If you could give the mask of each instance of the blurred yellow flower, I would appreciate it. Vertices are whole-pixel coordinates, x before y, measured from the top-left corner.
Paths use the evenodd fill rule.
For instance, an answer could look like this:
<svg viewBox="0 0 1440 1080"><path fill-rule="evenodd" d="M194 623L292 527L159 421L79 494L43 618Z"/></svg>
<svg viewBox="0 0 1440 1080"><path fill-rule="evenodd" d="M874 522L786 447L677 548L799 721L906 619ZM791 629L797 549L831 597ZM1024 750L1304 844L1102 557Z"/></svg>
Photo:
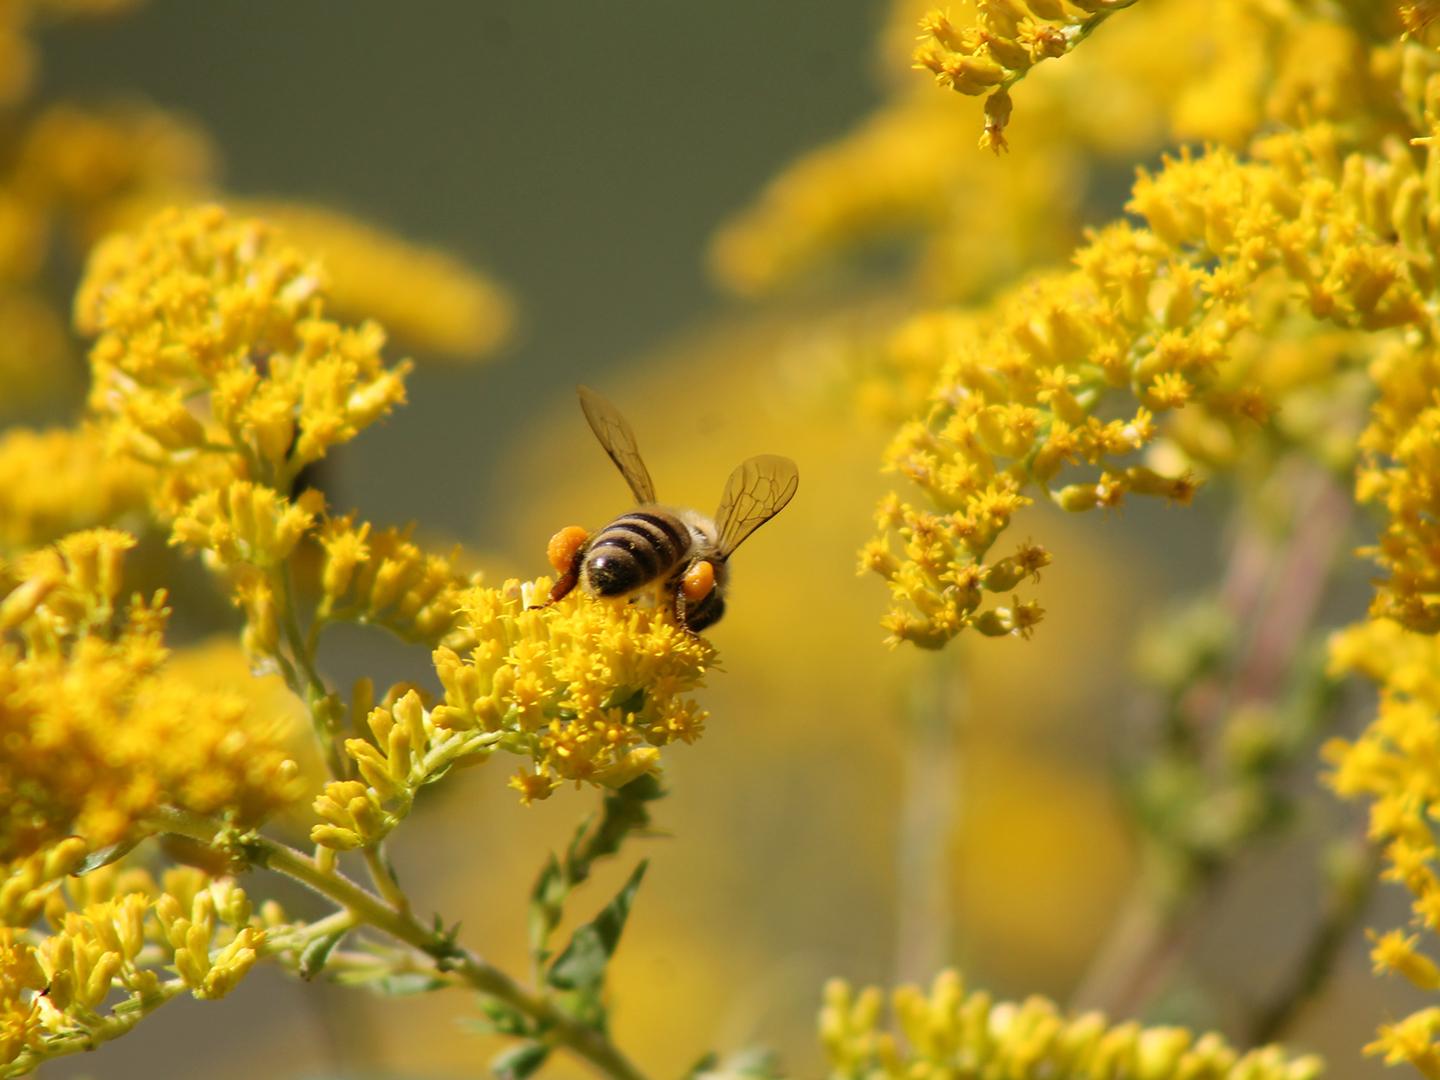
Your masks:
<svg viewBox="0 0 1440 1080"><path fill-rule="evenodd" d="M69 835L79 835L92 850L129 839L145 814L163 804L232 816L239 822L255 822L296 799L297 766L280 749L284 736L275 717L250 718L243 697L193 685L170 671L161 637L167 615L163 594L148 602L135 597L123 611L117 611L124 553L135 543L126 533L98 530L71 535L0 570L0 628L8 632L0 642L0 737L8 748L0 769L0 787L8 812L0 823L0 860L20 859Z"/></svg>
<svg viewBox="0 0 1440 1080"><path fill-rule="evenodd" d="M376 319L403 342L453 360L469 360L492 352L509 334L514 316L510 298L494 281L444 252L406 242L377 228L328 209L290 202L242 201L237 208L277 226L293 243L316 256L326 268L330 302L337 311Z"/></svg>
<svg viewBox="0 0 1440 1080"><path fill-rule="evenodd" d="M841 980L826 987L819 1028L832 1079L841 1080L948 1075L1020 1076L1043 1075L1058 1080L1124 1076L1142 1080L1173 1080L1178 1077L1212 1080L1313 1080L1322 1073L1322 1062L1313 1056L1291 1058L1273 1046L1241 1053L1214 1034L1196 1036L1182 1027L1144 1027L1132 1021L1112 1026L1099 1012L1067 1017L1047 999L1033 996L1020 1003L996 1002L984 991L967 991L959 975L950 970L938 976L928 993L913 985L896 988L891 999L893 1028L882 1025L884 1001L879 989L871 987L857 993Z"/></svg>
<svg viewBox="0 0 1440 1080"><path fill-rule="evenodd" d="M106 435L91 424L74 429L56 428L40 431L17 427L0 434L0 554L17 553L52 542L67 533L97 525L114 523L145 508L149 469L131 459L106 453Z"/></svg>

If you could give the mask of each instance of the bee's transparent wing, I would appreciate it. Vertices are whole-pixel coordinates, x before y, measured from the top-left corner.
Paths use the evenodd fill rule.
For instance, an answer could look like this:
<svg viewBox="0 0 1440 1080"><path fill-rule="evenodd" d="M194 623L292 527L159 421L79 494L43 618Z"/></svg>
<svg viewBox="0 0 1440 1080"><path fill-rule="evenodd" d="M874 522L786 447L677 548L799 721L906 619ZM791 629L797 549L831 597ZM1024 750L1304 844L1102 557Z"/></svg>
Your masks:
<svg viewBox="0 0 1440 1080"><path fill-rule="evenodd" d="M728 480L715 520L719 538L719 556L725 559L758 528L777 514L790 502L798 487L798 470L794 462L782 456L760 455L747 460L735 469Z"/></svg>
<svg viewBox="0 0 1440 1080"><path fill-rule="evenodd" d="M604 449L619 469L639 504L656 502L653 481L640 455L632 429L614 405L591 389L582 385L577 388L582 409L591 428Z"/></svg>

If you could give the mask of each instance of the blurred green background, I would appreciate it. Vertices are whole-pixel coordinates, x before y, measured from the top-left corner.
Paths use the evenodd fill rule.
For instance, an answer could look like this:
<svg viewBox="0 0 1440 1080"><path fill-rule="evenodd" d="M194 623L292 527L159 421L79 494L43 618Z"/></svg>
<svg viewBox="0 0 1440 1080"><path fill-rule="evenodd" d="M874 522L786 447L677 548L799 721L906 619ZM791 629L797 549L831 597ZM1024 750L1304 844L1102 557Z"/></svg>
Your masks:
<svg viewBox="0 0 1440 1080"><path fill-rule="evenodd" d="M496 576L545 573L544 540L564 523L598 524L625 507L625 489L584 428L572 391L579 379L601 388L631 416L663 497L709 509L730 466L751 452L786 452L801 462L801 496L740 557L730 614L712 635L725 661L704 701L713 712L706 738L667 756L671 796L658 813L670 836L642 845L653 863L616 964L615 1026L620 1043L657 1076L675 1075L707 1050L773 1045L798 1076L818 1072L812 1025L823 979L924 979L949 962L1000 994L1067 993L1124 895L1135 864L1108 781L1115 745L1135 707L1126 683L1132 637L1143 616L1214 576L1220 560L1215 506L1048 522L1059 560L1039 594L1050 615L1033 643L979 641L936 658L886 650L877 624L883 589L854 575L854 552L868 535L885 431L865 428L831 390L825 351L781 300L752 308L724 299L706 283L702 253L711 231L795 155L847 130L880 98L871 74L883 7L872 0L698 5L648 0L393 4L370 0L155 0L122 19L64 26L43 37L43 98L134 97L190 114L221 147L227 191L330 204L491 270L519 301L519 332L496 359L471 367L422 366L411 382L411 405L347 450L325 483L333 501L383 523L417 520L426 534L463 541ZM494 1047L456 1023L472 1009L460 995L382 1000L257 973L225 1004L177 1003L95 1058L58 1061L46 1076L481 1076ZM525 893L548 848L561 844L593 798L567 789L533 810L518 807L498 765L456 776L397 837L393 858L420 911L441 910L481 953L521 971ZM1166 1005L1213 1024L1282 974L1314 909L1302 839L1223 895L1197 951L1212 996ZM1342 958L1344 977L1296 1032L1303 1044L1333 1054L1333 1077L1378 1075L1357 1053L1378 1016L1405 1003L1368 979L1359 936ZM426 658L362 633L332 641L325 666L339 677L424 678ZM597 908L628 866L613 867L574 903L580 916ZM805 300L829 317L853 297ZM556 1060L547 1076L577 1075L578 1067Z"/></svg>

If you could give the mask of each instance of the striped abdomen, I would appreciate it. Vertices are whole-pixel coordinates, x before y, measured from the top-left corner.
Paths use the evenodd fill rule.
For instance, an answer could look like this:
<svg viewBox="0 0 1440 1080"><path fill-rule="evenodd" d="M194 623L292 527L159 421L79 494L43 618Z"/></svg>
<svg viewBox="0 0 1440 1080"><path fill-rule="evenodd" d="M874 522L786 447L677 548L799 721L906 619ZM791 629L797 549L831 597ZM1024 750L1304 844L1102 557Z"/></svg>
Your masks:
<svg viewBox="0 0 1440 1080"><path fill-rule="evenodd" d="M674 515L658 508L650 507L625 514L606 526L593 536L584 553L581 578L590 592L603 596L622 596L654 582L665 580L685 562L693 544L692 534L687 525Z"/></svg>

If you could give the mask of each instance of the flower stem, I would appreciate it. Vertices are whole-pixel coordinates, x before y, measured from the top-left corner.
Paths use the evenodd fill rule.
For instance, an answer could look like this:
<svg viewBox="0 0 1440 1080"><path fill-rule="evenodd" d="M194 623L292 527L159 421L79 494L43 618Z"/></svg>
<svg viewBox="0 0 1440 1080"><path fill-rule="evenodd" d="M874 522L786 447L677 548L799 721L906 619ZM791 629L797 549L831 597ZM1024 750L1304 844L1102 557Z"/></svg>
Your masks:
<svg viewBox="0 0 1440 1080"><path fill-rule="evenodd" d="M458 944L447 934L425 927L407 910L399 910L337 871L324 872L314 859L289 846L251 832L236 839L233 846L253 864L287 875L350 912L357 920L429 956L437 970L539 1022L551 1040L589 1063L599 1074L616 1080L646 1080L645 1075L601 1032L583 1024L561 1010L541 994L531 992L478 955ZM227 827L217 821L184 811L168 809L152 815L152 824L159 830L214 844Z"/></svg>

